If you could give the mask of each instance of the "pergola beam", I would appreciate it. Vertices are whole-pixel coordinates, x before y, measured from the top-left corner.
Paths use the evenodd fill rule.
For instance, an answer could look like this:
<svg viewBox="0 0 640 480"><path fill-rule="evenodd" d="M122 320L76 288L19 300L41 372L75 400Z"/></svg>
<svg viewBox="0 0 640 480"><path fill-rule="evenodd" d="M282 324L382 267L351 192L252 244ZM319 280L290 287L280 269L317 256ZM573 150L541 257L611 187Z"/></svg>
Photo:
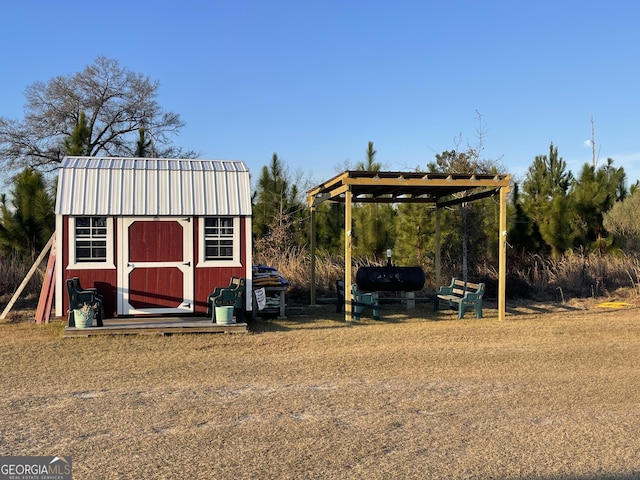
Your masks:
<svg viewBox="0 0 640 480"><path fill-rule="evenodd" d="M389 204L398 203L427 203L436 204L437 199L433 198L415 197L361 197L357 197L352 199L352 203L391 203Z"/></svg>
<svg viewBox="0 0 640 480"><path fill-rule="evenodd" d="M452 199L438 202L438 207L443 208L456 205L463 203L467 203L486 198L493 196L498 195L501 189L499 188L495 188L493 189L476 193L470 195L459 197Z"/></svg>

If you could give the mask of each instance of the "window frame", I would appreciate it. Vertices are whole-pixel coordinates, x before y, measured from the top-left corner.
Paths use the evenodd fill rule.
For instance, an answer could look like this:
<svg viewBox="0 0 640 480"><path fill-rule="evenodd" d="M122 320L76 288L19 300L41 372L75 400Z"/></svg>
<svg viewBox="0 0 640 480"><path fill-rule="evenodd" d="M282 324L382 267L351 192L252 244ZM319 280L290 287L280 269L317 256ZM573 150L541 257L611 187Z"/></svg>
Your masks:
<svg viewBox="0 0 640 480"><path fill-rule="evenodd" d="M241 266L240 255L240 218L237 216L221 215L207 215L209 216L199 218L199 242L198 267L234 267ZM206 244L207 240L206 229L206 220L211 218L226 219L232 219L232 223L233 233L231 237L233 253L231 259L206 259Z"/></svg>
<svg viewBox="0 0 640 480"><path fill-rule="evenodd" d="M115 269L114 254L114 235L113 218L105 215L78 215L69 217L69 221L68 262L67 269L81 270L92 269ZM106 243L106 256L105 260L93 261L78 261L76 257L76 244L78 240L76 233L76 221L80 218L100 218L105 218L106 222L106 233L105 237Z"/></svg>

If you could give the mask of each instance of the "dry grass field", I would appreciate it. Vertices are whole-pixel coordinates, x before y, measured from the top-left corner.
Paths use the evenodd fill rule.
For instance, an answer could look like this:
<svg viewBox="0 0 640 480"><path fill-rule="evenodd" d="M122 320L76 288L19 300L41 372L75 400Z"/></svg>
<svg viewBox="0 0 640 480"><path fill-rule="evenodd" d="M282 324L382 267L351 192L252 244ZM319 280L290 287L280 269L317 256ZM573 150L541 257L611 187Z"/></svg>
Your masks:
<svg viewBox="0 0 640 480"><path fill-rule="evenodd" d="M487 306L483 320L476 320L470 312L462 321L451 311L434 313L427 305L408 312L399 306L384 305L380 322L364 316L361 322L348 323L329 306L291 308L288 320L253 322L249 334L227 334L62 338L62 322L39 326L16 319L1 325L0 455L72 455L74 479L557 479L640 479L640 307L603 308L593 300L556 305L540 304L509 306L506 320L499 323L495 309Z"/></svg>

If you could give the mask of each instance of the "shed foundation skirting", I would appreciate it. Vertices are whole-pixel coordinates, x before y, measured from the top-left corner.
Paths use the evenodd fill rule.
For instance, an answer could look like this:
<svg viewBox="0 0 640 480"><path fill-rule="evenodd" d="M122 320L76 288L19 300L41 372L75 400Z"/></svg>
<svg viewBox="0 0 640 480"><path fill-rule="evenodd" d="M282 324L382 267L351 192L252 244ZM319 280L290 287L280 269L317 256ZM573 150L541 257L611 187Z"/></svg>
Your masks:
<svg viewBox="0 0 640 480"><path fill-rule="evenodd" d="M217 324L212 322L211 318L205 317L166 317L138 318L125 318L105 319L103 327L90 327L86 328L64 327L64 337L69 337L107 335L148 334L165 335L191 333L248 333L248 323Z"/></svg>

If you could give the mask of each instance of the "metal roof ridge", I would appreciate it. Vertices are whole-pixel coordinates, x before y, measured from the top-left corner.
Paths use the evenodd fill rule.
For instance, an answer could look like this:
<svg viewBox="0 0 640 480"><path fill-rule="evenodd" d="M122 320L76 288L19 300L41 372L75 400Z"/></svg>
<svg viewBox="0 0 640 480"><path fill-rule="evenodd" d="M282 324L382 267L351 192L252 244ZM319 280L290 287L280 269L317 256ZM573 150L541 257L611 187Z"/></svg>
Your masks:
<svg viewBox="0 0 640 480"><path fill-rule="evenodd" d="M245 162L241 160L215 159L168 158L148 157L121 157L79 156L65 156L61 163L61 167L66 168L82 168L89 169L114 168L147 170L151 169L158 170L233 170L237 172L248 172L249 170ZM209 168L213 166L219 168Z"/></svg>

